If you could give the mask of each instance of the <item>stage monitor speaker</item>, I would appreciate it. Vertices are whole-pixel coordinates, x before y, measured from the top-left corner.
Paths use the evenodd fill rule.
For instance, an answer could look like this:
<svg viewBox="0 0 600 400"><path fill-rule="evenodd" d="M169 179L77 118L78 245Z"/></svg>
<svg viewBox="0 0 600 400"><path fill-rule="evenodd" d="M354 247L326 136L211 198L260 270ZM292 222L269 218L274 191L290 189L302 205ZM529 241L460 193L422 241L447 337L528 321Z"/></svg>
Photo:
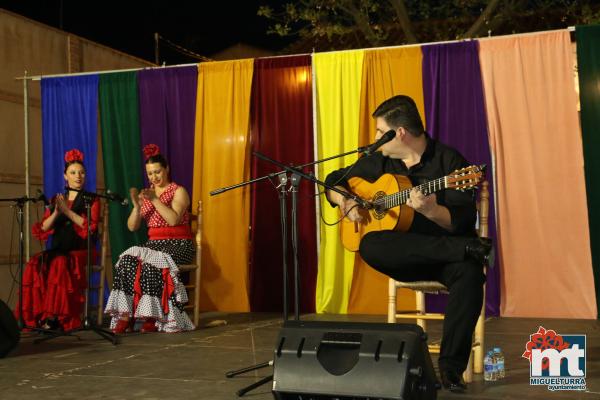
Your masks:
<svg viewBox="0 0 600 400"><path fill-rule="evenodd" d="M301 321L286 321L279 335L274 354L273 396L276 400L367 399L386 399L423 400L436 399L439 386L427 346L427 336L419 326L406 324L366 323Z"/></svg>
<svg viewBox="0 0 600 400"><path fill-rule="evenodd" d="M20 334L17 323L9 307L0 299L0 358L5 357L12 349L16 347L20 337Z"/></svg>

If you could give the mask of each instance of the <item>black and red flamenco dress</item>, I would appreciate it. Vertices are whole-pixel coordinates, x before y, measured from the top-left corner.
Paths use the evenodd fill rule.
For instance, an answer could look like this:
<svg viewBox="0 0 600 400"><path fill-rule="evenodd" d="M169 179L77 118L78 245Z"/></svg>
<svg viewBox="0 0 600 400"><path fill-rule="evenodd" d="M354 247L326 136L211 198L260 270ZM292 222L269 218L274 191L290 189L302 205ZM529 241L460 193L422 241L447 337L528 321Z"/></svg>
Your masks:
<svg viewBox="0 0 600 400"><path fill-rule="evenodd" d="M69 207L84 219L83 227L79 226L63 215L59 215L54 224L53 229L46 231L42 231L42 224L51 214L51 209L46 210L43 220L32 227L32 233L35 238L45 242L52 236L52 244L51 249L35 254L24 267L23 282L23 318L26 328L39 327L43 326L45 320L51 320L66 332L81 327L81 319L85 299L84 295L87 284L86 266L87 258L87 220L85 212L81 213L81 206L77 198L72 202L68 202ZM91 229L93 235L96 231L99 214L99 204L96 200L91 207ZM18 303L14 315L19 318L20 307Z"/></svg>

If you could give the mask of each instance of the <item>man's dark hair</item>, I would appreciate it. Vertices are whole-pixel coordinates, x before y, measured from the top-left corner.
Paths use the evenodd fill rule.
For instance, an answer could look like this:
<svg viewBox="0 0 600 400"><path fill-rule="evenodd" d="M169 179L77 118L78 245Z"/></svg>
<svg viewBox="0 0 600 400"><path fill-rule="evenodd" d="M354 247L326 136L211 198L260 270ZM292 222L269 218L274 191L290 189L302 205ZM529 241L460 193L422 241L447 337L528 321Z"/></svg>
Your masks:
<svg viewBox="0 0 600 400"><path fill-rule="evenodd" d="M375 118L379 117L383 118L390 128L395 129L402 127L409 131L414 136L421 136L425 131L416 105L414 101L411 97L403 95L397 95L386 100L378 106L372 115Z"/></svg>

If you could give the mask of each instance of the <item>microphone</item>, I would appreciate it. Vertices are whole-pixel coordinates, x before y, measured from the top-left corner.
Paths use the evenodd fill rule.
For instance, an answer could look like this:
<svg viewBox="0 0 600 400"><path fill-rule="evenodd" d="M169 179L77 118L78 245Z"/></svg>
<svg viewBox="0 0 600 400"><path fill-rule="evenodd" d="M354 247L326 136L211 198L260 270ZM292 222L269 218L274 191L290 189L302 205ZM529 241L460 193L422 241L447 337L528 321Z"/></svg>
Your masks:
<svg viewBox="0 0 600 400"><path fill-rule="evenodd" d="M37 196L36 201L42 201L44 204L44 206L48 207L50 204L47 198L43 192L39 189L37 189Z"/></svg>
<svg viewBox="0 0 600 400"><path fill-rule="evenodd" d="M124 198L124 197L117 193L111 192L111 191L107 189L106 192L106 197L111 200L119 202L121 205L125 206L129 204L129 203L128 199Z"/></svg>
<svg viewBox="0 0 600 400"><path fill-rule="evenodd" d="M359 147L358 151L363 153L367 156L371 155L375 151L384 144L390 141L394 138L396 134L396 130L390 130L385 133L375 142L367 146Z"/></svg>

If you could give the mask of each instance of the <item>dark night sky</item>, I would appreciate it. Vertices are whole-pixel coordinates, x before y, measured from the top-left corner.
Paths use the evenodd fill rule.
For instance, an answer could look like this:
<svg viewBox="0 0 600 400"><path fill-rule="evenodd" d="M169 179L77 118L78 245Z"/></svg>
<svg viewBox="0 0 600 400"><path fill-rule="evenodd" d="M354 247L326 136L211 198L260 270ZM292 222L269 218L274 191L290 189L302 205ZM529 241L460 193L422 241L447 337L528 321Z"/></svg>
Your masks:
<svg viewBox="0 0 600 400"><path fill-rule="evenodd" d="M269 23L266 19L256 15L259 5L266 3L281 3L277 1L260 0L172 1L149 0L145 1L43 0L34 1L22 0L0 0L0 7L29 18L148 60L154 62L154 32L158 32L167 39L204 56L209 56L231 45L241 42L274 51L282 49L291 40L265 34ZM171 64L194 62L193 58L177 54L165 45L161 45L161 60Z"/></svg>

